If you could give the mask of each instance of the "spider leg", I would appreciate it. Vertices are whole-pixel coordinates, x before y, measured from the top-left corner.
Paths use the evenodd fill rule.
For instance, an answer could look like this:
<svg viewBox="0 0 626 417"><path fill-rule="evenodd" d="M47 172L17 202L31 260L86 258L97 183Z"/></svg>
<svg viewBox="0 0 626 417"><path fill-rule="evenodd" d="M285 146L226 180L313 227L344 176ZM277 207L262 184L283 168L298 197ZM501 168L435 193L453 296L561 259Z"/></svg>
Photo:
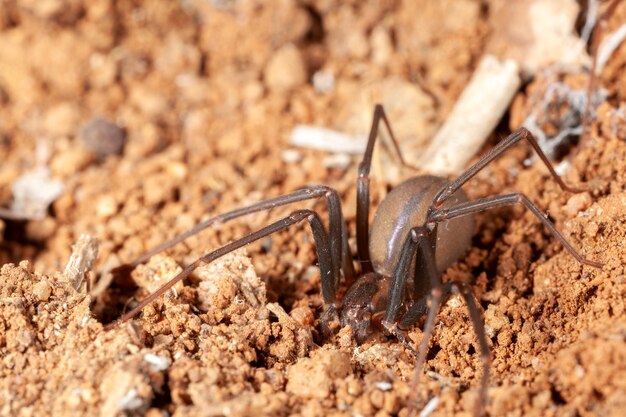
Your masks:
<svg viewBox="0 0 626 417"><path fill-rule="evenodd" d="M509 194L497 195L463 203L444 209L437 209L429 215L429 220L439 222L484 211L492 208L509 205L518 204L522 204L536 216L550 232L563 246L579 263L598 268L602 268L603 264L595 261L589 260L580 255L577 251L559 231L553 223L546 217L541 212L523 193L511 193Z"/></svg>
<svg viewBox="0 0 626 417"><path fill-rule="evenodd" d="M430 282L430 288L434 289L441 289L442 284L436 269L433 246L436 230L436 226L431 228L424 226L412 228L402 248L402 251L396 268L392 277L392 282L389 291L387 306L384 317L381 323L385 329L396 337L399 341L419 358L422 352L416 350L411 346L406 337L404 331L407 327L399 326L396 322L398 311L405 298L406 282L410 271L412 260L422 260L420 271L423 271Z"/></svg>
<svg viewBox="0 0 626 417"><path fill-rule="evenodd" d="M382 120L388 132L395 150L400 161L401 165L415 170L415 167L405 162L400 149L382 105L377 103L374 110L372 125L369 134L367 145L361 161L358 168L357 187L356 227L357 233L357 250L359 259L362 265L363 272L371 272L372 268L370 260L368 239L369 221L370 191L370 180L369 178L375 142L378 137L378 131L381 120Z"/></svg>
<svg viewBox="0 0 626 417"><path fill-rule="evenodd" d="M148 296L129 312L125 314L117 321L105 326L106 331L121 323L126 322L137 314L146 306L162 295L173 286L191 274L195 269L248 244L289 227L304 220L309 222L315 241L322 284L322 293L325 305L332 305L336 299L336 280L333 276L332 253L328 235L318 214L311 210L299 210L293 212L288 216L248 235L227 244L199 258L170 280L156 291Z"/></svg>
<svg viewBox="0 0 626 417"><path fill-rule="evenodd" d="M474 176L488 164L503 154L508 149L520 141L525 139L532 145L539 157L547 167L551 175L554 179L564 191L573 192L580 192L581 190L568 186L556 172L550 161L541 149L533 135L525 128L521 128L516 131L500 142L457 178L446 185L436 194L431 207L431 212L440 208L442 204L464 184Z"/></svg>
<svg viewBox="0 0 626 417"><path fill-rule="evenodd" d="M198 224L172 239L152 249L130 263L118 269L132 269L138 265L143 263L156 254L168 249L214 224L221 224L239 217L261 211L271 209L293 203L322 197L326 199L329 213L329 232L333 273L338 285L340 263L347 281L353 280L354 272L351 255L349 251L345 222L341 209L341 202L337 191L330 187L318 185L304 188L285 195L266 200L244 207L233 210L208 219Z"/></svg>
<svg viewBox="0 0 626 417"><path fill-rule="evenodd" d="M485 331L478 306L473 297L470 286L463 282L452 282L443 284L436 269L435 260L434 238L436 234L436 227L423 226L412 229L403 249L398 268L396 270L390 291L388 307L383 325L395 335L400 335L399 339L404 345L408 344L404 340L404 330L411 326L428 311L428 315L424 326L422 340L416 352L413 348L409 349L415 353L417 358L411 392L415 394L427 355L429 342L434 326L436 317L442 302L454 291L458 291L464 297L480 347L483 370L479 397L476 402L475 409L475 416L482 415L483 407L486 402L486 395L489 376L490 354ZM426 275L431 286L430 294L421 298L411 306L396 326L395 321L398 308L403 299L402 289L406 283L406 279L413 253L421 266L418 273L416 269L416 280L419 273ZM416 405L416 401L408 401L410 409ZM413 413L409 409L409 416Z"/></svg>
<svg viewBox="0 0 626 417"><path fill-rule="evenodd" d="M417 359L415 367L416 371L412 384L412 392L416 392L415 388L418 384L422 369L427 355L429 339L433 329L435 320L443 295L450 292L449 286L443 285L435 265L435 251L433 247L434 238L437 229L435 223L434 227L428 225L412 228L403 246L397 267L394 273L389 293L387 309L382 324L389 332L393 334L416 355ZM420 270L424 273L432 286L428 297L423 297L409 309L398 325L395 320L400 306L404 299L404 294L407 278L409 274L412 259L422 260ZM423 338L417 351L406 341L404 330L418 320L425 311L426 303L425 298L429 298L428 314L423 331ZM409 401L409 415L413 414L413 409L416 401Z"/></svg>
<svg viewBox="0 0 626 417"><path fill-rule="evenodd" d="M424 365L428 350L429 341L434 327L435 319L442 302L454 292L459 292L464 299L472 322L472 326L478 340L483 370L481 379L479 396L475 404L474 416L483 416L483 409L487 399L487 390L489 378L489 370L491 362L490 351L484 326L478 305L475 300L469 284L459 281L452 281L433 289L430 295L422 297L406 313L399 324L399 328L407 328L412 325L428 311L428 315L424 327L422 340L419 349L415 368L416 372L411 383L411 393L416 393L418 384L422 373L421 370ZM417 401L413 400L409 402L409 408L416 407Z"/></svg>
<svg viewBox="0 0 626 417"><path fill-rule="evenodd" d="M431 288L437 287L441 287L441 282L437 273L434 261L434 253L430 237L431 230L423 226L411 229L402 248L401 254L396 268L393 274L383 324L392 325L396 320L399 309L404 300L406 284L411 265L411 260L415 258L417 250L419 250L426 256L422 256L425 261L428 277L431 282ZM433 255L429 258L427 254L429 251Z"/></svg>
<svg viewBox="0 0 626 417"><path fill-rule="evenodd" d="M471 290L471 286L467 282L454 281L450 283L452 288L460 293L464 299L471 318L473 328L479 343L481 359L483 364L483 371L481 381L479 396L476 401L474 415L479 416L483 415L483 408L486 403L487 397L487 390L489 378L489 370L491 362L491 358L489 346L487 342L487 337L483 322L478 305Z"/></svg>

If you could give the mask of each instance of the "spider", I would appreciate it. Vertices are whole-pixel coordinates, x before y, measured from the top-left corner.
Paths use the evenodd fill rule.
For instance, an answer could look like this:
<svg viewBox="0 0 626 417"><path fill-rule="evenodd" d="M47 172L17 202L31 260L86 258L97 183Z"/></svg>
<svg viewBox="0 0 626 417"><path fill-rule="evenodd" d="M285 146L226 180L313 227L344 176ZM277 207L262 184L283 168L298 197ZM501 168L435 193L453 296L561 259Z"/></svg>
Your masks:
<svg viewBox="0 0 626 417"><path fill-rule="evenodd" d="M113 273L126 273L155 254L169 248L215 223L221 223L249 214L307 200L326 199L329 217L327 230L316 211L306 209L294 211L290 215L219 248L199 258L119 319L105 327L110 329L120 322L126 322L197 268L250 243L304 221L309 223L313 234L319 265L324 309L321 316L322 333L326 336L331 334L329 323L337 318L342 326L351 325L355 339L360 343L378 328L394 336L417 357L415 384L424 363L436 316L443 299L456 291L464 298L479 345L482 364L482 378L475 412L479 416L486 401L486 390L489 376L490 356L486 335L479 308L468 283L457 281L442 283L440 274L463 255L469 247L474 230L473 214L501 206L521 204L531 211L578 262L601 269L602 264L582 257L553 224L524 194L515 192L469 201L461 187L487 165L516 143L527 139L563 191L576 192L580 190L568 187L558 175L530 132L523 128L510 134L454 180L431 176L416 176L405 181L391 191L380 204L370 227L369 222L369 175L373 152L382 120L402 165L409 166L404 160L383 107L376 104L366 149L358 168L356 222L357 259L360 269L358 277L354 267L354 260L349 248L347 229L337 191L325 185L309 186L279 197L266 200L213 217L154 249L132 262L116 268ZM407 336L407 330L427 314L419 349L413 348ZM342 276L349 287L342 298L338 297L337 291Z"/></svg>

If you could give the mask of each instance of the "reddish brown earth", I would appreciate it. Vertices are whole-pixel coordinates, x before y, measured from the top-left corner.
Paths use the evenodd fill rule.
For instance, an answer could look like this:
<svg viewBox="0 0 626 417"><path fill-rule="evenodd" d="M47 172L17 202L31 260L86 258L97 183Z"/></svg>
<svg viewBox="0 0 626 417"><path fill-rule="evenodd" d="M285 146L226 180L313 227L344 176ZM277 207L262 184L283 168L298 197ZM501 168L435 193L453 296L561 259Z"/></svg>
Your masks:
<svg viewBox="0 0 626 417"><path fill-rule="evenodd" d="M354 228L356 158L331 166L328 153L289 146L289 133L295 124L314 124L353 133L367 133L373 104L381 99L406 146L428 139L444 121L486 47L494 26L487 2L470 1L248 1L73 1L65 2L5 1L0 11L0 207L9 207L14 197L11 186L24 173L43 163L65 188L41 220L0 220L0 416L68 415L231 416L264 415L333 416L405 416L415 358L394 339L378 335L357 346L348 327L326 342L319 336L320 286L311 234L305 226L277 234L202 269L143 311L142 317L105 332L102 326L203 253L281 217L297 207L285 207L212 228L135 269L132 282L113 281L98 295L75 289L62 271L81 233L99 239L99 258L85 280L92 285L111 268L131 260L209 216L317 182L339 189L352 233ZM626 408L626 134L625 89L626 45L620 46L598 81L609 95L599 107L587 141L566 151L566 181L588 191L574 195L562 192L541 164L523 165L532 152L527 145L519 145L479 174L465 189L472 198L520 190L539 206L585 257L605 263L601 270L578 264L524 208L499 209L478 215L472 247L443 277L468 281L481 305L492 353L487 412L499 416L620 416ZM438 315L424 374L418 387L419 408L439 400L433 415L471 415L480 379L478 347L463 301L453 296ZM547 84L540 75L521 90L507 118L514 129L533 109L533 94ZM316 73L334 75L334 87L326 92L316 90L310 78ZM568 86L585 88L588 75L581 71L561 78ZM609 31L626 21L626 5L621 5L608 23ZM123 135L109 127L84 127L98 117L123 128ZM111 148L94 148L94 131L108 135ZM508 133L505 120L483 150ZM373 203L377 204L387 183L374 182ZM406 81L416 90L404 108ZM409 332L416 345L423 335L418 325ZM125 135L123 151L113 144Z"/></svg>

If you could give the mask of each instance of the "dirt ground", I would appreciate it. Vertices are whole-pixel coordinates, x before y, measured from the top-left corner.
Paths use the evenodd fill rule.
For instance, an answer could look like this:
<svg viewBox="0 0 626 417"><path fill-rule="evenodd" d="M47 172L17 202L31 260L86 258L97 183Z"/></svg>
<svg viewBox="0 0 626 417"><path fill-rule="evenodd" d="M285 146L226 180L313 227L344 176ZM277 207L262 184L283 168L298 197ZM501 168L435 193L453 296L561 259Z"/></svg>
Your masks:
<svg viewBox="0 0 626 417"><path fill-rule="evenodd" d="M319 323L322 301L312 236L306 225L275 234L200 270L145 309L137 319L104 332L103 324L109 323L198 256L303 207L324 210L324 205L309 203L280 208L210 228L136 268L131 280L106 281L112 268L132 260L209 216L282 194L307 184L326 184L339 190L349 228L354 237L356 157L291 146L288 137L296 123L323 126L354 135L367 134L374 104L381 100L404 147L420 149L445 120L483 53L493 44L493 31L504 23L493 12L498 1L451 0L437 1L228 0L142 1L120 0L6 1L0 7L0 207L8 209L17 199L16 182L38 168L47 190L63 184L50 207L27 220L0 218L0 416L138 415L159 416L406 416L415 359L396 339L378 333L359 346L345 327L330 340L322 340ZM604 263L602 270L580 264L522 207L496 209L478 215L471 250L442 276L469 282L482 307L492 357L486 413L495 416L621 416L626 408L626 134L626 47L623 43L609 60L597 82L605 91L586 141L563 149L559 165L567 182L586 190L573 195L562 191L524 143L484 169L465 189L472 199L505 192L522 191L550 218L584 257ZM477 341L463 300L454 295L439 312L423 376L417 389L418 410L435 406L432 416L471 416L480 381L481 365ZM482 151L489 149L537 108L536 99L556 75L542 71L522 86L511 108ZM65 267L81 234L98 238L98 258L81 285ZM588 72L572 67L556 77L568 87L586 89ZM606 24L610 32L626 21L624 1ZM388 182L373 178L373 205L378 204ZM422 338L420 325L408 332L416 346ZM556 115L568 109L550 107Z"/></svg>

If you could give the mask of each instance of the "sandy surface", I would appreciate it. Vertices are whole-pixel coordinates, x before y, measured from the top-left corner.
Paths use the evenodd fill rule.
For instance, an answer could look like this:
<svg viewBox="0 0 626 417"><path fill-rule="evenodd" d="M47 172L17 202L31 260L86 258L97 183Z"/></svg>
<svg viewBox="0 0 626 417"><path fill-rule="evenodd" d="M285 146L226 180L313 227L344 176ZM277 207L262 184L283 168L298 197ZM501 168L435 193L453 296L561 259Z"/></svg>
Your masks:
<svg viewBox="0 0 626 417"><path fill-rule="evenodd" d="M322 304L312 236L305 226L271 236L202 269L144 310L140 318L107 331L102 328L201 254L300 208L324 205L294 205L211 228L135 269L131 281L116 280L89 296L107 270L131 260L209 216L315 183L329 184L340 192L349 226L354 237L356 158L289 146L289 133L295 124L315 124L354 134L367 134L374 103L382 100L404 147L420 150L445 119L498 26L487 4L474 1L224 1L137 1L4 2L0 17L0 207L9 208L17 195L11 184L37 168L48 181L61 181L64 189L40 218L0 222L0 415L23 416L65 415L234 416L265 415L334 416L405 416L415 359L395 338L375 335L359 346L345 327L331 340L321 340L319 321ZM606 91L587 141L561 149L565 181L587 191L575 195L562 192L540 163L524 163L532 153L527 145L516 146L464 188L471 198L521 191L545 211L583 256L605 263L602 270L579 265L523 207L499 209L478 215L471 250L442 277L468 281L481 305L493 356L487 412L499 416L619 416L626 407L626 142L625 89L626 45L622 45L604 69L599 82ZM439 313L418 395L420 407L437 404L431 415L471 415L480 379L479 349L462 299L453 296ZM508 115L482 151L489 148L539 107L546 132L556 127L549 121L568 111L566 103L543 112L537 98L555 78L554 74L540 74L519 92ZM98 258L80 285L63 270L81 233L98 238ZM573 88L585 88L588 75L577 69L556 79ZM388 183L379 177L373 184L373 205L378 203ZM625 4L607 24L613 30L626 20ZM423 332L415 325L409 336L418 344Z"/></svg>

